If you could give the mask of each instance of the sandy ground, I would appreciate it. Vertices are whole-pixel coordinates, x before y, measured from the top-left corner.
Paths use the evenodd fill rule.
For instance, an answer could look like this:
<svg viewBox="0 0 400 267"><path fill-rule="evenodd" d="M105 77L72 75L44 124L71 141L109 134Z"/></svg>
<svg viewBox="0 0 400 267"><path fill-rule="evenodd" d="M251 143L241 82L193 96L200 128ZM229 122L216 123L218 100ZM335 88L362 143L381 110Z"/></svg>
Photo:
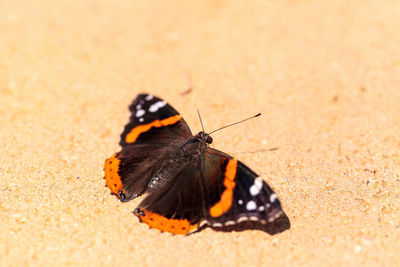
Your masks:
<svg viewBox="0 0 400 267"><path fill-rule="evenodd" d="M400 4L398 0L376 1L299 1L224 1L152 1L44 1L3 0L0 4L0 257L2 266L50 265L167 266L225 265L231 266L399 266L400 236ZM200 129L196 108L201 110L206 129L210 130L261 111L263 116L245 124L214 134L214 147L235 155L264 177L277 193L292 224L291 230L273 236L257 231L221 233L209 229L188 237L161 234L140 223L131 213L141 199L123 204L110 195L102 178L103 161L118 149L119 136L129 116L127 107L136 94L143 91L156 94L166 99L183 114L195 133ZM181 96L190 85L194 88L190 94Z"/></svg>

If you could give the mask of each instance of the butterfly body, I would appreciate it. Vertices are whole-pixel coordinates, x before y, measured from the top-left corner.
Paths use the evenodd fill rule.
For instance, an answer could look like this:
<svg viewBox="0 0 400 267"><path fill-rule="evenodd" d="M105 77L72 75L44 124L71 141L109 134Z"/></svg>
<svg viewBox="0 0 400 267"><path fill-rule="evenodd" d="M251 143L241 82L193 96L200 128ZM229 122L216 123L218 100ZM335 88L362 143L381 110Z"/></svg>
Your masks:
<svg viewBox="0 0 400 267"><path fill-rule="evenodd" d="M285 226L279 227L284 230L291 226L288 219L282 210L280 203L272 189L255 173L238 160L227 154L209 147L213 140L211 136L203 131L194 136L181 115L169 105L159 98L146 94L140 94L130 106L131 114L130 120L121 136L121 142L122 150L105 161L105 173L106 185L114 195L122 201L126 202L143 194L147 195L134 212L141 222L148 224L150 227L175 234L187 234L201 229L206 226L221 228L239 225L244 222L250 222L270 228L274 221L285 220Z"/></svg>

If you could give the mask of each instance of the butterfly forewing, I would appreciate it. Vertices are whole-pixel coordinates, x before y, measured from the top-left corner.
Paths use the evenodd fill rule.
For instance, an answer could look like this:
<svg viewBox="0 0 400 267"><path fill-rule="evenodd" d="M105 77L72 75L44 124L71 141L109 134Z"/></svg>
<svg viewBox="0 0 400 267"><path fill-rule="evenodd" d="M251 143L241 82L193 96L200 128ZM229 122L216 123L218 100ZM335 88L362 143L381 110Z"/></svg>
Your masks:
<svg viewBox="0 0 400 267"><path fill-rule="evenodd" d="M254 172L241 162L219 151L208 148L205 157L207 163L212 158L219 158L227 160L227 164L224 167L224 175L215 176L211 175L206 176L206 181L209 181L209 188L210 199L220 198L220 199L209 208L208 221L211 226L220 227L232 225L240 223L244 221L254 221L262 224L271 223L283 213L280 203L272 189ZM219 186L214 184L211 188L211 181L218 180Z"/></svg>
<svg viewBox="0 0 400 267"><path fill-rule="evenodd" d="M121 135L120 145L122 146L122 150L106 160L104 169L105 173L106 186L110 189L111 193L116 196L122 201L127 201L146 192L150 180L158 169L163 161L167 160L171 155L171 151L182 145L185 139L192 136L191 131L182 117L177 111L164 101L159 98L149 94L139 94L129 107L131 114L129 122Z"/></svg>
<svg viewBox="0 0 400 267"><path fill-rule="evenodd" d="M131 114L129 122L121 135L120 145L123 146L141 143L167 143L170 139L179 138L187 138L193 136L187 124L180 114L166 102L159 98L148 94L139 94L129 107Z"/></svg>

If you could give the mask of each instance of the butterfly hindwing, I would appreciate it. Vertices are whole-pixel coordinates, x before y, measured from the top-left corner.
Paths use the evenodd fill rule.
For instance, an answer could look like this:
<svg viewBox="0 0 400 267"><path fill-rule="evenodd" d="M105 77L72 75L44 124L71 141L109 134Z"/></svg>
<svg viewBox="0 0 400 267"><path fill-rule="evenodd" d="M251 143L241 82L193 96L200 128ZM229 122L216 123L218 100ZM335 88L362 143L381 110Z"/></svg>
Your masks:
<svg viewBox="0 0 400 267"><path fill-rule="evenodd" d="M168 181L159 188L150 194L142 201L134 212L141 222L148 224L150 227L175 234L186 234L195 230L199 227L200 222L204 219L204 201L206 201L204 194L204 190L196 162L191 162L184 169L180 170L175 177L171 177Z"/></svg>
<svg viewBox="0 0 400 267"><path fill-rule="evenodd" d="M177 170L174 177L169 177L169 180L158 189L147 196L139 205L134 214L139 217L139 220L147 224L151 227L164 231L176 234L187 234L196 230L207 223L210 208L216 204L220 199L221 194L224 192L223 184L220 178L225 176L226 167L231 157L227 155L221 156L223 154L214 155L210 154L206 161L203 154L193 158L189 163L182 168ZM208 148L204 146L204 151Z"/></svg>
<svg viewBox="0 0 400 267"><path fill-rule="evenodd" d="M106 186L110 189L111 193L124 202L128 201L141 195L149 190L149 183L159 169L165 161L169 160L174 148L180 145L179 140L171 142L169 146L162 144L141 144L141 143L123 147L121 151L115 154L110 158L105 161L105 172Z"/></svg>

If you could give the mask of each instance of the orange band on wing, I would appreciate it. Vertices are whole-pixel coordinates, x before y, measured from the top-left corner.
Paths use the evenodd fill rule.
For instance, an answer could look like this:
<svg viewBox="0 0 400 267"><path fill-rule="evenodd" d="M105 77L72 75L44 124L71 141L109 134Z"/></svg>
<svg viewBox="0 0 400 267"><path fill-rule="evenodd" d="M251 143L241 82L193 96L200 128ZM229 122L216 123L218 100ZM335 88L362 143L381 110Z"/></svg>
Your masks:
<svg viewBox="0 0 400 267"><path fill-rule="evenodd" d="M228 211L232 204L233 196L233 190L235 186L235 179L237 168L237 162L236 158L231 160L230 159L226 167L224 182L223 183L226 189L224 191L221 196L221 197L220 201L210 208L210 215L213 217L218 217Z"/></svg>
<svg viewBox="0 0 400 267"><path fill-rule="evenodd" d="M165 217L155 213L149 211L142 209L134 214L138 216L140 221L149 225L149 227L158 229L161 231L169 232L175 234L179 234L183 235L188 233L193 230L198 228L198 224L192 224L186 219L169 219ZM139 214L142 213L143 215Z"/></svg>
<svg viewBox="0 0 400 267"><path fill-rule="evenodd" d="M120 161L116 156L116 154L113 154L110 158L105 161L104 171L105 175L104 179L106 180L106 186L110 189L111 193L111 194L115 195L119 198L121 198L119 192L124 191L122 181L120 175L118 174Z"/></svg>
<svg viewBox="0 0 400 267"><path fill-rule="evenodd" d="M182 117L181 115L175 115L168 118L161 120L156 120L150 123L146 124L140 125L132 129L126 136L125 141L128 143L132 143L136 141L140 134L145 132L149 130L154 127L157 128L166 126L174 124L179 121Z"/></svg>

